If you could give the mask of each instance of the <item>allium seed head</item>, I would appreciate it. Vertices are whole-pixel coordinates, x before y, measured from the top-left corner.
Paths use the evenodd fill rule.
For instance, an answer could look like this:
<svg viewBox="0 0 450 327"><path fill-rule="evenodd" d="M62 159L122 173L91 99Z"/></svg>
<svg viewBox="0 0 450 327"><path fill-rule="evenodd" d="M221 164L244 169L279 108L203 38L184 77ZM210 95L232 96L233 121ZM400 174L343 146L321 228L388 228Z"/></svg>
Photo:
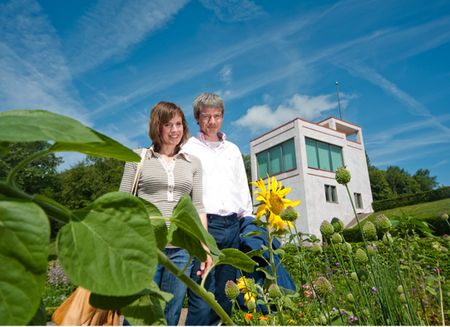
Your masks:
<svg viewBox="0 0 450 327"><path fill-rule="evenodd" d="M441 219L441 220L445 221L449 219L449 215L446 213L442 213L440 217Z"/></svg>
<svg viewBox="0 0 450 327"><path fill-rule="evenodd" d="M332 242L336 244L338 244L342 243L343 240L341 235L337 233L334 233L332 236Z"/></svg>
<svg viewBox="0 0 450 327"><path fill-rule="evenodd" d="M345 243L342 243L341 247L342 251L344 251L346 253L351 253L352 251L352 245L349 243L347 242L343 242Z"/></svg>
<svg viewBox="0 0 450 327"><path fill-rule="evenodd" d="M342 185L348 184L351 179L351 175L349 171L344 167L341 167L336 170L336 181L340 184L344 184Z"/></svg>
<svg viewBox="0 0 450 327"><path fill-rule="evenodd" d="M344 230L344 224L339 218L335 217L333 219L332 217L331 223L334 228L334 231L338 233Z"/></svg>
<svg viewBox="0 0 450 327"><path fill-rule="evenodd" d="M321 296L325 296L331 294L332 290L332 286L328 279L322 276L319 276L314 283L314 287L316 292Z"/></svg>
<svg viewBox="0 0 450 327"><path fill-rule="evenodd" d="M360 248L356 250L355 257L356 261L361 264L367 264L368 262L368 258L366 252L362 249Z"/></svg>
<svg viewBox="0 0 450 327"><path fill-rule="evenodd" d="M346 297L348 302L352 303L356 302L355 301L354 297L352 293L348 293Z"/></svg>
<svg viewBox="0 0 450 327"><path fill-rule="evenodd" d="M380 214L376 217L375 221L376 227L384 233L388 232L392 226L392 224L390 220L384 214Z"/></svg>
<svg viewBox="0 0 450 327"><path fill-rule="evenodd" d="M370 241L375 240L377 240L377 231L375 225L371 222L369 221L365 223L362 228L362 232L366 239Z"/></svg>
<svg viewBox="0 0 450 327"><path fill-rule="evenodd" d="M233 300L237 298L240 292L238 287L236 283L234 281L230 280L228 280L225 285L225 293L228 299Z"/></svg>
<svg viewBox="0 0 450 327"><path fill-rule="evenodd" d="M399 294L404 293L404 289L402 285L399 285L397 289L397 291Z"/></svg>
<svg viewBox="0 0 450 327"><path fill-rule="evenodd" d="M320 244L316 243L314 243L310 248L310 249L314 254L318 254L322 253L322 246Z"/></svg>
<svg viewBox="0 0 450 327"><path fill-rule="evenodd" d="M321 223L320 230L323 236L325 236L327 239L332 236L334 232L334 228L331 224L331 223L325 220Z"/></svg>

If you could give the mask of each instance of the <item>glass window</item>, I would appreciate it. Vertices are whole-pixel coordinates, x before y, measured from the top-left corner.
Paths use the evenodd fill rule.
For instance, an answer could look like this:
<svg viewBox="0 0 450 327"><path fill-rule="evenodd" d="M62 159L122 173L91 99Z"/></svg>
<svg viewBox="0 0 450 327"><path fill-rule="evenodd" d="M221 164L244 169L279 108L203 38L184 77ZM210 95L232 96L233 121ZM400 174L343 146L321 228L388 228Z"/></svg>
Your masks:
<svg viewBox="0 0 450 327"><path fill-rule="evenodd" d="M284 170L291 170L296 168L296 164L295 147L294 139L292 139L282 144L283 162L283 166Z"/></svg>
<svg viewBox="0 0 450 327"><path fill-rule="evenodd" d="M256 154L258 171L258 178L263 178L286 171L291 170L296 168L296 164L295 145L294 138L287 141L279 144L269 149Z"/></svg>
<svg viewBox="0 0 450 327"><path fill-rule="evenodd" d="M330 145L330 150L332 166L332 171L336 171L336 169L343 166L342 153L342 149L339 147L332 145Z"/></svg>
<svg viewBox="0 0 450 327"><path fill-rule="evenodd" d="M308 138L306 138L306 148L307 156L308 166L312 168L319 168L316 141Z"/></svg>
<svg viewBox="0 0 450 327"><path fill-rule="evenodd" d="M327 202L337 203L338 202L337 199L336 186L330 185L325 185L325 197Z"/></svg>
<svg viewBox="0 0 450 327"><path fill-rule="evenodd" d="M319 167L319 169L331 171L330 156L329 145L325 143L321 142L318 142L317 146L318 146Z"/></svg>
<svg viewBox="0 0 450 327"><path fill-rule="evenodd" d="M354 193L354 197L355 203L356 208L361 209L363 208L362 197L361 193Z"/></svg>

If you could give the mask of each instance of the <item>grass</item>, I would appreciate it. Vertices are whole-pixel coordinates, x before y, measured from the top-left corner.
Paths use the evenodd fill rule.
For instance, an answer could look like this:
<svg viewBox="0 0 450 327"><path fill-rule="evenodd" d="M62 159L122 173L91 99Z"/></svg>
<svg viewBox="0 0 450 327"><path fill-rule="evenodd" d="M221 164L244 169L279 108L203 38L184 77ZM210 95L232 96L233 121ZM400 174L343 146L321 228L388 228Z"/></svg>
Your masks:
<svg viewBox="0 0 450 327"><path fill-rule="evenodd" d="M419 219L423 219L438 218L443 213L450 213L450 199L445 199L436 201L423 203L396 208L380 211L376 212L367 217L371 222L378 214L383 214L390 218L394 216L401 216L402 212L408 215L414 216Z"/></svg>

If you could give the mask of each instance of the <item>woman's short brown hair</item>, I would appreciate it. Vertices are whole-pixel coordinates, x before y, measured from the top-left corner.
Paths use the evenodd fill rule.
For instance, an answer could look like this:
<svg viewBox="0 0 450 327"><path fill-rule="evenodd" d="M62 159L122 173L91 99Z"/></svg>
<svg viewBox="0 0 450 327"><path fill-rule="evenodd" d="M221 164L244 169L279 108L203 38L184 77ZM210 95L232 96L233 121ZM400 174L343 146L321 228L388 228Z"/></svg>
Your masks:
<svg viewBox="0 0 450 327"><path fill-rule="evenodd" d="M160 101L153 107L150 114L149 131L149 136L153 143L154 151L159 152L162 144L161 137L161 129L163 124L168 123L171 119L177 115L181 116L183 127L183 134L182 138L175 150L177 154L181 147L185 143L189 136L189 132L187 123L183 112L179 106L174 103L170 102Z"/></svg>

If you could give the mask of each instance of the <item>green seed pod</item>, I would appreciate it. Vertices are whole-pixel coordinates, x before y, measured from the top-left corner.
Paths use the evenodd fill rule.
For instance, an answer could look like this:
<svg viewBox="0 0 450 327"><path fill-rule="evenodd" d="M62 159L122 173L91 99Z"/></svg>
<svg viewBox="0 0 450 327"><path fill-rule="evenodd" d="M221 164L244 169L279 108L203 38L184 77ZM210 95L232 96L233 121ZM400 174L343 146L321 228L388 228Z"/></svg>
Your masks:
<svg viewBox="0 0 450 327"><path fill-rule="evenodd" d="M383 239L382 239L384 244L389 245L389 244L393 244L393 240L392 235L388 232L383 235Z"/></svg>
<svg viewBox="0 0 450 327"><path fill-rule="evenodd" d="M268 289L269 296L273 299L281 297L282 295L281 291L277 284L271 284Z"/></svg>
<svg viewBox="0 0 450 327"><path fill-rule="evenodd" d="M337 233L334 233L332 236L332 242L336 244L338 244L342 243L343 240L341 235Z"/></svg>
<svg viewBox="0 0 450 327"><path fill-rule="evenodd" d="M322 251L322 246L319 244L318 243L314 243L310 248L310 249L314 254L318 254L322 253L323 249Z"/></svg>
<svg viewBox="0 0 450 327"><path fill-rule="evenodd" d="M334 230L337 234L338 233L344 230L344 224L339 218L335 217L333 219L332 217L331 223L334 228Z"/></svg>
<svg viewBox="0 0 450 327"><path fill-rule="evenodd" d="M298 214L296 210L295 210L291 207L289 207L287 208L281 212L280 216L282 220L287 221L293 222L294 221L298 218Z"/></svg>
<svg viewBox="0 0 450 327"><path fill-rule="evenodd" d="M367 264L368 262L368 258L366 252L362 249L360 248L356 250L355 257L356 261L361 264Z"/></svg>
<svg viewBox="0 0 450 327"><path fill-rule="evenodd" d="M317 292L319 296L326 296L332 293L332 286L328 279L322 276L319 276L314 283L314 288L316 292Z"/></svg>
<svg viewBox="0 0 450 327"><path fill-rule="evenodd" d="M350 243L346 242L342 243L341 247L342 251L344 251L346 253L352 253L352 245Z"/></svg>
<svg viewBox="0 0 450 327"><path fill-rule="evenodd" d="M352 303L356 302L355 301L354 297L352 293L348 293L346 297L348 302Z"/></svg>
<svg viewBox="0 0 450 327"><path fill-rule="evenodd" d="M444 213L440 215L441 220L445 221L449 219L449 215L446 213Z"/></svg>
<svg viewBox="0 0 450 327"><path fill-rule="evenodd" d="M254 311L256 308L256 303L254 299L250 299L247 303L247 307L249 311Z"/></svg>
<svg viewBox="0 0 450 327"><path fill-rule="evenodd" d="M406 295L403 293L402 293L398 296L400 297L400 301L403 303L406 303Z"/></svg>
<svg viewBox="0 0 450 327"><path fill-rule="evenodd" d="M371 222L369 221L365 223L362 228L362 232L365 238L370 241L374 241L378 239L377 235L377 231L375 225Z"/></svg>
<svg viewBox="0 0 450 327"><path fill-rule="evenodd" d="M384 214L380 214L376 217L375 221L376 227L384 233L388 232L392 226L392 224L390 220Z"/></svg>
<svg viewBox="0 0 450 327"><path fill-rule="evenodd" d="M399 294L404 293L404 289L402 285L399 285L397 289L397 291Z"/></svg>
<svg viewBox="0 0 450 327"><path fill-rule="evenodd" d="M240 292L238 287L236 283L234 281L230 280L228 280L225 285L225 293L228 299L233 300L237 298Z"/></svg>
<svg viewBox="0 0 450 327"><path fill-rule="evenodd" d="M325 236L327 239L333 235L334 231L334 227L327 221L325 220L321 223L320 230L323 236Z"/></svg>
<svg viewBox="0 0 450 327"><path fill-rule="evenodd" d="M351 175L349 171L344 167L341 167L336 170L336 181L340 184L344 184L342 185L348 184L351 179Z"/></svg>
<svg viewBox="0 0 450 327"><path fill-rule="evenodd" d="M359 280L358 275L356 272L352 272L350 276L352 277L350 278L356 282L360 281Z"/></svg>

